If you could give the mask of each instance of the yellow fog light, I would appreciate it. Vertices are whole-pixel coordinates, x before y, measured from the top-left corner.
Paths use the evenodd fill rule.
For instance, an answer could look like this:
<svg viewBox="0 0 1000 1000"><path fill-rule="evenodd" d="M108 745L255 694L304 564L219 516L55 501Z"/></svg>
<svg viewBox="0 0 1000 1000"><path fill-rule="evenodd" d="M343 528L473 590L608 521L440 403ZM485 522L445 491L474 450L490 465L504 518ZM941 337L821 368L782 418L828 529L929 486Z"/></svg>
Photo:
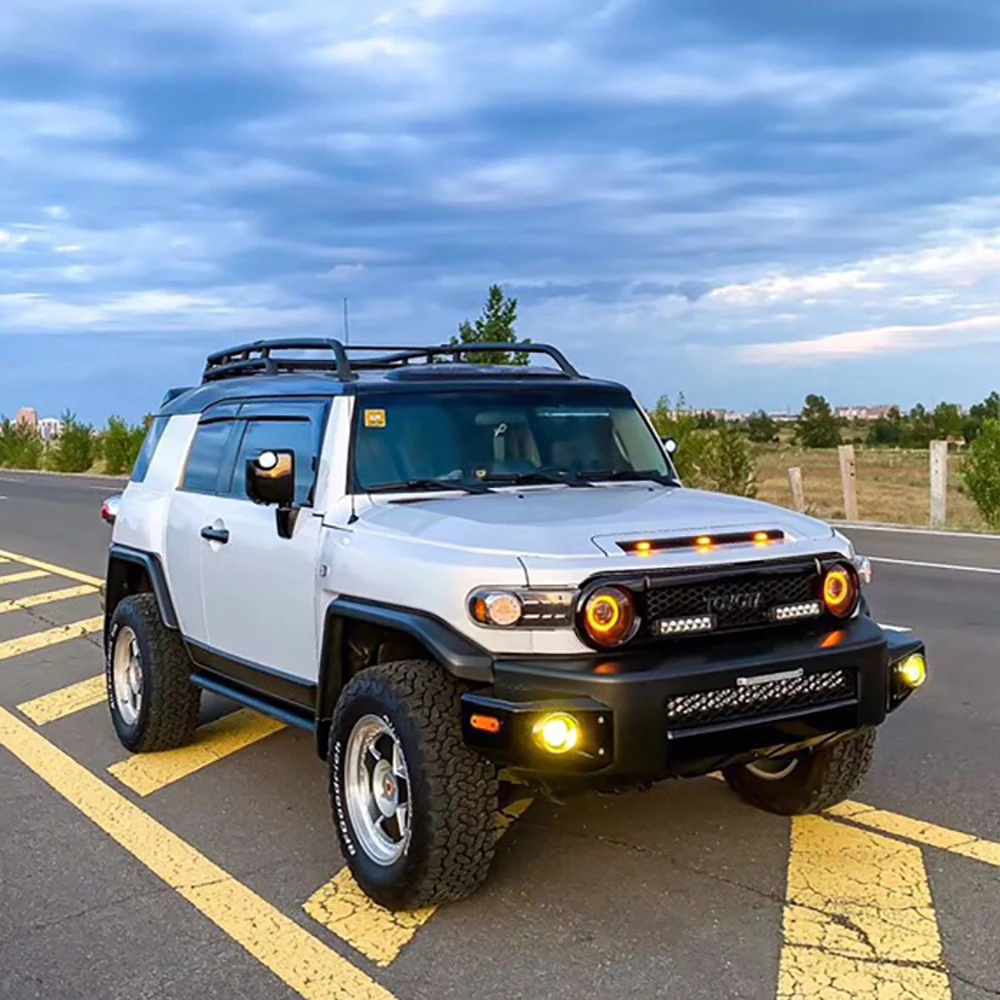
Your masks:
<svg viewBox="0 0 1000 1000"><path fill-rule="evenodd" d="M919 653L914 653L901 662L896 669L900 680L907 688L916 689L924 684L927 674L927 664L924 656Z"/></svg>
<svg viewBox="0 0 1000 1000"><path fill-rule="evenodd" d="M552 713L541 718L534 725L532 730L536 743L543 749L550 753L557 754L563 754L571 751L578 745L580 737L580 725L574 717L565 713Z"/></svg>

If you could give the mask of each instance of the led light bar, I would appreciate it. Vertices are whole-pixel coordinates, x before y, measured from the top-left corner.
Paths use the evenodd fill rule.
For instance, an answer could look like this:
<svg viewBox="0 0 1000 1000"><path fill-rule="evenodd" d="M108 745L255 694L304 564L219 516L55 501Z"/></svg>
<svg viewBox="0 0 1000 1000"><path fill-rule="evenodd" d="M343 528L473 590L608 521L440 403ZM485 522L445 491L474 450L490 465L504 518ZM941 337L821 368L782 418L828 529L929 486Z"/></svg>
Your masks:
<svg viewBox="0 0 1000 1000"><path fill-rule="evenodd" d="M661 619L655 622L654 630L657 635L668 636L710 631L715 628L715 620L713 616L706 615L669 619Z"/></svg>
<svg viewBox="0 0 1000 1000"><path fill-rule="evenodd" d="M823 614L823 604L819 601L810 601L800 603L778 606L772 609L772 616L775 621L787 621L818 617Z"/></svg>

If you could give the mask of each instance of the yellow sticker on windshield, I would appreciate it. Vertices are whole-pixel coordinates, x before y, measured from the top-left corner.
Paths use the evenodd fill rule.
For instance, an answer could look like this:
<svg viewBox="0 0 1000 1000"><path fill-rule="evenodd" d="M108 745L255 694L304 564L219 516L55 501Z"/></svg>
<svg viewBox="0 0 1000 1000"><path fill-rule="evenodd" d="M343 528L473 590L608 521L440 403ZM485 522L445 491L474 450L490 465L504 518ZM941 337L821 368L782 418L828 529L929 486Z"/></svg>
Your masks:
<svg viewBox="0 0 1000 1000"><path fill-rule="evenodd" d="M384 428L387 424L386 409L366 409L364 412L364 424L366 428Z"/></svg>

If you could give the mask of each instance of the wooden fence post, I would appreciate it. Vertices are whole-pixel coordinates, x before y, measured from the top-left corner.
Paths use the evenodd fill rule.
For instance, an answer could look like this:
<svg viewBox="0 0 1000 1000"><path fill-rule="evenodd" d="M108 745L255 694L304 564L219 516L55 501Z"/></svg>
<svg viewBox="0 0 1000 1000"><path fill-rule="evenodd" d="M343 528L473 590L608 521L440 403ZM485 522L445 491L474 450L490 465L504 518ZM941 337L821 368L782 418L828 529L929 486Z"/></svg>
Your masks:
<svg viewBox="0 0 1000 1000"><path fill-rule="evenodd" d="M846 521L855 522L859 520L856 485L856 463L854 445L840 445L838 449L840 463L845 515Z"/></svg>
<svg viewBox="0 0 1000 1000"><path fill-rule="evenodd" d="M789 467L788 474L789 485L792 497L793 506L796 511L804 512L806 508L804 494L802 474L800 467Z"/></svg>
<svg viewBox="0 0 1000 1000"><path fill-rule="evenodd" d="M930 441L930 527L935 528L945 528L947 521L947 488L948 466L948 441Z"/></svg>

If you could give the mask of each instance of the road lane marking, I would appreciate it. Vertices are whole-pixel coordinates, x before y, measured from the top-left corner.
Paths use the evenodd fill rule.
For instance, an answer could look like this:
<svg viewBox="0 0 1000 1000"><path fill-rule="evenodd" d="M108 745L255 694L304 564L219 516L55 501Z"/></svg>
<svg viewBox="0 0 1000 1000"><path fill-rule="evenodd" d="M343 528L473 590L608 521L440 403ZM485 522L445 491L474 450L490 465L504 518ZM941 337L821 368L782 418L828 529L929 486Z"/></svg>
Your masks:
<svg viewBox="0 0 1000 1000"><path fill-rule="evenodd" d="M6 575L0 576L0 585L9 584L28 581L45 577L49 575L46 571L36 569L34 570L22 571Z"/></svg>
<svg viewBox="0 0 1000 1000"><path fill-rule="evenodd" d="M991 575L1000 575L1000 568L979 567L962 565L911 560L905 560L873 556L868 558L871 562L876 563L924 568L948 571L977 573Z"/></svg>
<svg viewBox="0 0 1000 1000"><path fill-rule="evenodd" d="M97 588L88 584L82 584L77 586L30 596L2 601L0 601L0 614L19 610L23 610L58 601L98 593Z"/></svg>
<svg viewBox="0 0 1000 1000"><path fill-rule="evenodd" d="M305 902L304 909L307 914L380 967L387 967L396 959L404 948L438 910L433 906L406 912L393 912L380 907L367 897L355 881L348 868L344 867ZM497 816L497 839L501 837L532 803L531 798L512 802Z"/></svg>
<svg viewBox="0 0 1000 1000"><path fill-rule="evenodd" d="M18 705L18 710L37 725L41 726L106 701L106 682L105 675L101 674Z"/></svg>
<svg viewBox="0 0 1000 1000"><path fill-rule="evenodd" d="M923 845L928 846L982 862L1000 868L1000 843L988 841L967 833L960 832L856 802L846 801L827 810L825 814Z"/></svg>
<svg viewBox="0 0 1000 1000"><path fill-rule="evenodd" d="M951 992L943 956L941 940L922 854L920 848L818 816L802 816L793 818L777 1000L846 997L907 997L913 1000L950 1000Z"/></svg>
<svg viewBox="0 0 1000 1000"><path fill-rule="evenodd" d="M4 660L56 644L85 636L103 630L104 624L103 615L38 632L19 638L0 642L0 660Z"/></svg>
<svg viewBox="0 0 1000 1000"><path fill-rule="evenodd" d="M836 521L830 523L849 530L881 532L942 537L953 539L971 539L993 541L1000 541L1000 535L981 532L963 532L946 530L923 528L912 526Z"/></svg>
<svg viewBox="0 0 1000 1000"><path fill-rule="evenodd" d="M175 834L24 723L0 707L0 744L172 889L180 895L305 1000L395 1000L391 993Z"/></svg>
<svg viewBox="0 0 1000 1000"><path fill-rule="evenodd" d="M4 550L0 550L0 556L15 562L83 583L87 583L99 587L105 583L102 579L64 567L45 562Z"/></svg>
<svg viewBox="0 0 1000 1000"><path fill-rule="evenodd" d="M147 796L285 728L286 724L247 709L240 709L198 728L193 744L177 749L154 753L137 754L108 768L110 773L140 796Z"/></svg>

